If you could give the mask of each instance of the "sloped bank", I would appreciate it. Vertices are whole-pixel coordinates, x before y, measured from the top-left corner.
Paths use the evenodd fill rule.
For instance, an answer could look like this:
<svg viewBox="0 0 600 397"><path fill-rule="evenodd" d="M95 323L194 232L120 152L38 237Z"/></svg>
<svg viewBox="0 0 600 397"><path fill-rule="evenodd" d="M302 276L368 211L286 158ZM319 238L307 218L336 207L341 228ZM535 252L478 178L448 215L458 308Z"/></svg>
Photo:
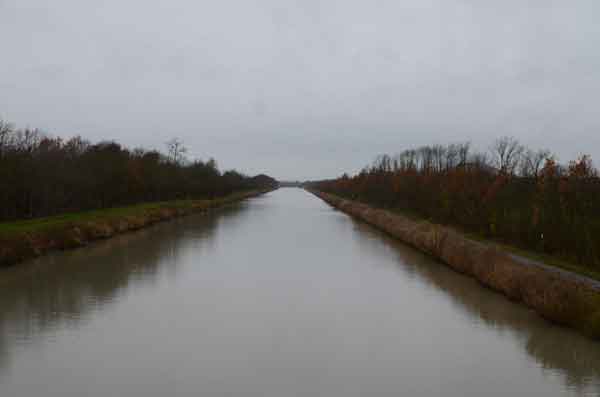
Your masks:
<svg viewBox="0 0 600 397"><path fill-rule="evenodd" d="M0 225L0 267L14 265L25 260L39 256L49 251L70 249L84 246L91 242L147 227L155 223L194 213L203 212L266 193L273 189L266 189L241 192L210 200L188 200L136 205L129 207L116 208L75 214L70 214L28 221L19 221Z"/></svg>
<svg viewBox="0 0 600 397"><path fill-rule="evenodd" d="M473 240L450 228L423 221L416 221L394 213L318 191L310 190L315 195L336 208L365 222L442 261L457 271L474 277L484 285L502 293L513 300L522 302L550 321L572 327L593 338L600 339L600 285L598 281L502 251L497 246Z"/></svg>

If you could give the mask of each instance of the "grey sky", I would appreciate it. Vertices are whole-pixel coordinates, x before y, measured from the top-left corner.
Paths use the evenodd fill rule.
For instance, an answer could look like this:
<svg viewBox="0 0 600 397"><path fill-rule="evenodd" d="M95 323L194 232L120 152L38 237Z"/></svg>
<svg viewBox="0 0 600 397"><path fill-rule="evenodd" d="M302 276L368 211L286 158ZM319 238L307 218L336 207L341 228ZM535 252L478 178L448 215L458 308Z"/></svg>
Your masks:
<svg viewBox="0 0 600 397"><path fill-rule="evenodd" d="M470 140L483 148L499 135L512 135L531 146L549 148L565 161L583 152L600 159L600 3L596 0L392 0L388 1L316 0L212 0L152 0L0 0L0 117L23 126L37 127L64 136L79 134L91 140L114 139L127 145L162 149L165 141L177 135L185 142L192 157L215 157L223 168L238 168L250 174L265 172L282 179L334 177L345 171L356 171L382 152L394 153L413 145Z"/></svg>

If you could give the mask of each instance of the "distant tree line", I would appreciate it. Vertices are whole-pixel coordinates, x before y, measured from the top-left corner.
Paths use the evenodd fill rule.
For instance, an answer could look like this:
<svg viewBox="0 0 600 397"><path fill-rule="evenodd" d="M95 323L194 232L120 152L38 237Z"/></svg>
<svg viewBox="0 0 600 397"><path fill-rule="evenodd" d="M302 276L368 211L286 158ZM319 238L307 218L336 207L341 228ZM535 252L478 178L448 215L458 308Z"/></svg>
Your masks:
<svg viewBox="0 0 600 397"><path fill-rule="evenodd" d="M166 200L211 198L242 190L276 186L276 181L265 175L248 177L236 171L220 172L215 161L186 161L185 156L186 150L180 141L175 139L168 142L166 155L155 150L129 149L113 141L102 142L93 144L79 137L67 139L49 136L34 129L17 129L11 124L0 120L0 221L38 217L68 212Z"/></svg>
<svg viewBox="0 0 600 397"><path fill-rule="evenodd" d="M412 150L407 150L395 156L382 155L375 162L354 176L344 175L338 179L318 182L313 184L317 189L382 207L413 213L436 222L457 226L464 230L510 243L524 248L562 257L596 269L600 269L600 177L589 156L585 155L565 165L559 164L551 153L545 150L535 151L523 147L515 138L505 137L496 141L487 152L473 152L468 143L427 146Z"/></svg>

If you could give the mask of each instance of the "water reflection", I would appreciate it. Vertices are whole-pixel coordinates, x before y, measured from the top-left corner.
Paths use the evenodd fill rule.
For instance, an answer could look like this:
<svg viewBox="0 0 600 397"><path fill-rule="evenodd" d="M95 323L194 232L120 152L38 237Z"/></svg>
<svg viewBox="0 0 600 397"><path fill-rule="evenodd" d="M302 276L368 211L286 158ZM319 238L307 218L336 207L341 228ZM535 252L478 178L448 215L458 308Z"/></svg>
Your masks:
<svg viewBox="0 0 600 397"><path fill-rule="evenodd" d="M389 249L387 253L397 256L398 269L410 277L416 277L425 282L434 285L437 290L444 292L453 303L455 308L476 319L499 333L510 333L512 339L517 341L531 358L545 369L564 376L565 385L580 392L590 387L600 396L600 343L592 341L566 328L549 323L527 308L509 301L501 295L481 286L476 280L464 276L433 260L428 256L404 245L363 223L353 220L353 225L360 237L377 245L383 240Z"/></svg>
<svg viewBox="0 0 600 397"><path fill-rule="evenodd" d="M130 288L139 288L140 284L153 284L164 271L171 277L176 277L179 264L178 255L186 250L192 249L198 253L210 252L216 234L225 220L238 218L247 204L240 203L210 214L180 218L132 233L122 235L92 244L88 247L72 251L54 253L16 267L1 270L0 277L0 376L15 345L32 343L57 329L78 327L83 324L97 312L105 310L106 306L119 301L119 296L126 295Z"/></svg>
<svg viewBox="0 0 600 397"><path fill-rule="evenodd" d="M0 391L16 397L42 394L50 396L167 395L176 389L178 395L238 395L250 396L311 395L346 396L379 395L444 396L491 395L600 395L600 345L564 328L550 325L535 314L421 254L336 211L301 190L279 191L206 216L187 217L99 243L84 249L56 254L0 273ZM70 375L79 376L79 380L64 382Z"/></svg>

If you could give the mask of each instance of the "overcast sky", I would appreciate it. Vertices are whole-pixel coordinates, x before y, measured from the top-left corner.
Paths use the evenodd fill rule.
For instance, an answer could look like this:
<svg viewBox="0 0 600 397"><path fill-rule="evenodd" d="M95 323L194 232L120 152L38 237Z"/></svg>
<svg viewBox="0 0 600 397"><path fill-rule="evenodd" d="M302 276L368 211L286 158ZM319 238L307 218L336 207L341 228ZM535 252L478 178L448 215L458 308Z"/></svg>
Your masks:
<svg viewBox="0 0 600 397"><path fill-rule="evenodd" d="M0 118L63 136L81 135L90 140L114 139L126 145L162 149L169 138L180 137L188 147L190 157L215 157L222 168L237 168L249 174L264 172L285 180L330 177L360 169L379 153L394 153L415 145L469 140L483 148L500 135L513 135L529 146L550 148L563 162L585 151L600 161L600 0L361 0L167 0L0 0Z"/></svg>

